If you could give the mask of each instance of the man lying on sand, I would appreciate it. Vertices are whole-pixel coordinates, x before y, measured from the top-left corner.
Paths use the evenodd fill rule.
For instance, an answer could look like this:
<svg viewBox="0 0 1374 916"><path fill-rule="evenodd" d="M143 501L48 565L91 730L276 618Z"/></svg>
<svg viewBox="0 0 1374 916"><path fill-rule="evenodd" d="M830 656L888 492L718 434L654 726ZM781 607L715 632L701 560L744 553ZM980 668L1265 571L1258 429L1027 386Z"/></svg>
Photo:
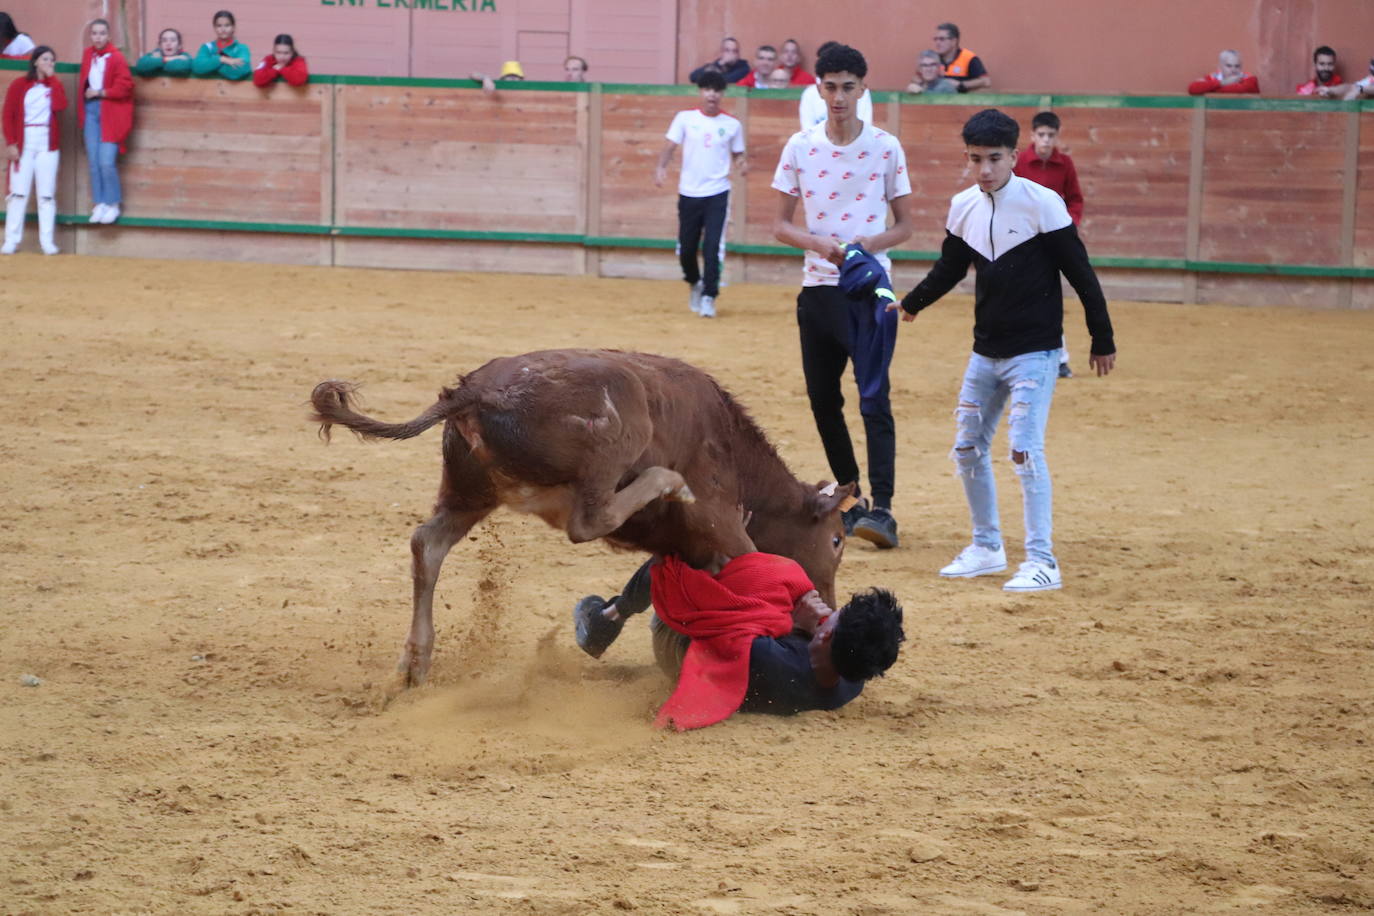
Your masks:
<svg viewBox="0 0 1374 916"><path fill-rule="evenodd" d="M714 724L739 711L791 715L805 710L838 709L858 696L867 680L883 674L895 661L903 639L902 608L890 592L877 588L854 595L838 612L825 605L800 565L782 556L753 552L731 558L719 557L711 569L696 570L675 557L659 557L642 566L615 605L641 606L646 582L656 613L651 621L656 659L667 675L678 680L677 689L656 715L656 726L685 730ZM610 605L594 596L580 602L576 616L580 627Z"/></svg>

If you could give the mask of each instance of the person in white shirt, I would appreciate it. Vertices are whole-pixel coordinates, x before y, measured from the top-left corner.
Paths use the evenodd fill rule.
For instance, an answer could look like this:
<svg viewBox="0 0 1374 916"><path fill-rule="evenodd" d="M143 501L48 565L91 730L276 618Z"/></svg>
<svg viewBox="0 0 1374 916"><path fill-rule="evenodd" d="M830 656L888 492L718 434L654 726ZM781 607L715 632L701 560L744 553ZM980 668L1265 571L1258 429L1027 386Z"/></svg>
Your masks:
<svg viewBox="0 0 1374 916"><path fill-rule="evenodd" d="M39 245L45 254L54 255L59 251L54 241L56 181L60 157L57 114L68 106L63 84L55 77L56 56L48 45L34 48L28 73L13 81L6 92L2 113L8 175L4 242L0 247L0 254L10 255L17 251L22 239L30 190L36 185L38 195Z"/></svg>
<svg viewBox="0 0 1374 916"><path fill-rule="evenodd" d="M701 108L677 112L666 135L667 141L658 159L655 175L655 186L663 187L674 151L680 146L684 152L679 184L678 214L679 220L678 252L685 280L691 288L689 303L692 311L707 319L715 317L729 208L731 162L738 164L741 175L747 171L742 123L721 110L720 103L725 90L725 77L717 71L707 71L697 80L702 102ZM698 265L697 255L699 246L702 250L703 267Z"/></svg>
<svg viewBox="0 0 1374 916"><path fill-rule="evenodd" d="M819 91L820 80L818 76L816 82L803 90L799 105L799 118L801 129L804 131L826 120L828 116L828 108ZM873 124L873 108L871 94L865 91L857 102L857 117L866 124ZM838 42L828 41L821 45L817 51L817 57L830 48L840 46Z"/></svg>
<svg viewBox="0 0 1374 916"><path fill-rule="evenodd" d="M838 288L839 265L845 261L847 243L861 244L891 274L891 262L884 252L907 239L913 230L908 206L911 187L900 140L863 119L857 104L867 95L864 79L868 69L862 53L850 47L832 43L819 54L816 66L820 95L829 110L827 119L792 136L784 148L771 186L780 192L780 206L773 230L777 240L805 251L803 287L796 303L803 371L813 415L832 473L840 484L855 483L858 497L859 469L844 416L841 383L847 364L853 360L860 385L860 410L866 433L872 508L862 501L845 513L846 531L884 548L897 547L897 524L891 513L895 472L895 431L890 402L888 373L896 336L895 316L875 313L870 303L852 300ZM792 223L799 201L805 211L805 228ZM893 224L886 225L890 207Z"/></svg>
<svg viewBox="0 0 1374 916"><path fill-rule="evenodd" d="M36 46L31 37L23 32L19 31L12 18L8 13L0 12L0 57L16 59L26 59L30 57Z"/></svg>

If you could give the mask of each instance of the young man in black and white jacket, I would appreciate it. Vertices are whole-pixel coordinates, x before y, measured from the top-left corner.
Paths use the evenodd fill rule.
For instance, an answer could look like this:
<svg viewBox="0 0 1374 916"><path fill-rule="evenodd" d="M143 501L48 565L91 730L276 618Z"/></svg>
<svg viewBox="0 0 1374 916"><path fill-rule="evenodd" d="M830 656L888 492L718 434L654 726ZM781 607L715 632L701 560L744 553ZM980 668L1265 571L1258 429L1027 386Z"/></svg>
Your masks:
<svg viewBox="0 0 1374 916"><path fill-rule="evenodd" d="M1015 119L990 108L974 115L962 128L967 157L978 183L952 198L941 255L929 274L900 302L907 322L962 281L971 265L976 267L974 344L959 396L954 454L972 515L973 541L940 574L948 578L968 578L1006 570L990 451L991 441L1004 407L1010 399L1009 428L1011 459L1022 486L1026 535L1026 560L1003 588L1011 592L1027 592L1060 589L1063 577L1053 552L1051 483L1044 455L1044 436L1059 366L1063 318L1061 271L1081 298L1092 343L1090 365L1100 377L1114 368L1115 346L1105 298L1063 200L1053 191L1013 174L1019 130Z"/></svg>

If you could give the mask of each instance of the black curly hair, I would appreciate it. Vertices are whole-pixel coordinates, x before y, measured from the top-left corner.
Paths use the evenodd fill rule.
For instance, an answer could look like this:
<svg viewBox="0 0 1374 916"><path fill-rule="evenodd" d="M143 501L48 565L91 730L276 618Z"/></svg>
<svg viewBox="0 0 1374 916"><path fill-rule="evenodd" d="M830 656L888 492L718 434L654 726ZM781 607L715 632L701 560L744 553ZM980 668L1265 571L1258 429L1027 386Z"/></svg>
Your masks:
<svg viewBox="0 0 1374 916"><path fill-rule="evenodd" d="M836 43L828 47L822 46L815 65L816 75L821 78L830 73L848 72L862 79L867 75L867 64L861 52L849 46Z"/></svg>
<svg viewBox="0 0 1374 916"><path fill-rule="evenodd" d="M831 641L832 659L836 672L849 681L864 681L883 674L897 659L900 645L905 639L902 623L903 611L895 596L887 589L874 588L853 595L840 614Z"/></svg>

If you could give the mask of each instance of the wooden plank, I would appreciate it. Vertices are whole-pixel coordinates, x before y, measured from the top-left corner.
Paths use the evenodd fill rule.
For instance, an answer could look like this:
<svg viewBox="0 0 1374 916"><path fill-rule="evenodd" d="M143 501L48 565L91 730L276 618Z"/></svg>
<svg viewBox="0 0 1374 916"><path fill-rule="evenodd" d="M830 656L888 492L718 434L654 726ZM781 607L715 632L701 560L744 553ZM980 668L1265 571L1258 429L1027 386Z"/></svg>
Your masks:
<svg viewBox="0 0 1374 916"><path fill-rule="evenodd" d="M1342 112L1209 111L1207 115L1204 182L1199 257L1208 260L1334 265L1340 262L1341 243L1343 144L1332 142L1344 125Z"/></svg>
<svg viewBox="0 0 1374 916"><path fill-rule="evenodd" d="M639 96L608 92L603 94L600 164L601 182L600 234L673 239L676 235L677 166L680 162L680 151L662 189L654 186L654 169L667 130L676 112L694 106L692 98L675 96Z"/></svg>
<svg viewBox="0 0 1374 916"><path fill-rule="evenodd" d="M161 229L120 226L116 228L79 229L77 250L84 255L146 258L233 261L302 265L326 265L330 263L330 239L326 237L208 230Z"/></svg>
<svg viewBox="0 0 1374 916"><path fill-rule="evenodd" d="M581 273L582 247L575 245L540 244L412 239L393 239L341 237L335 239L334 259L341 266L398 269L420 269L565 275Z"/></svg>
<svg viewBox="0 0 1374 916"><path fill-rule="evenodd" d="M1353 262L1357 266L1369 267L1374 266L1374 109L1366 109L1360 115L1359 146L1357 176L1357 194L1354 218Z"/></svg>

